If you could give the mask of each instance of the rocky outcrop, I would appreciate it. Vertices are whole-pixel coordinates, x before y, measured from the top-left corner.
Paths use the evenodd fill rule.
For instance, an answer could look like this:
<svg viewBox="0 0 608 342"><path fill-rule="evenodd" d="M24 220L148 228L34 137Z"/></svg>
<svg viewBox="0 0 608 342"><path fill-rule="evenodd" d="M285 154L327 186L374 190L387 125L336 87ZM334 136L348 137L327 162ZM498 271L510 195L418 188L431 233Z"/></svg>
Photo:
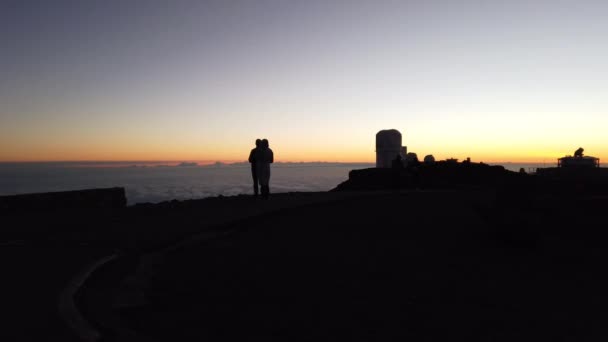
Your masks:
<svg viewBox="0 0 608 342"><path fill-rule="evenodd" d="M524 174L520 174L507 170L501 166L492 166L481 163L472 163L438 162L434 164L421 164L415 167L409 167L405 169L389 169L373 168L350 171L348 180L338 185L333 191L387 190L392 189L425 188L431 189L468 187L473 186L501 186L508 183L526 183L531 176Z"/></svg>

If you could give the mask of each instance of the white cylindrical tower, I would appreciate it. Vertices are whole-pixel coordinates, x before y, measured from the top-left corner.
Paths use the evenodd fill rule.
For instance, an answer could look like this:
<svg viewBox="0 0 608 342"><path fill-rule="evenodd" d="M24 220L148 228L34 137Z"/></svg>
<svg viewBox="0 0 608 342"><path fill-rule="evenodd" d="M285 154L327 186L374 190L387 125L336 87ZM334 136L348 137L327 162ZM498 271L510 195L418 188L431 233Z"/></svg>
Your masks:
<svg viewBox="0 0 608 342"><path fill-rule="evenodd" d="M402 150L402 136L399 131L394 129L384 130L379 131L376 135L376 168L390 168L392 162L397 156L401 154Z"/></svg>

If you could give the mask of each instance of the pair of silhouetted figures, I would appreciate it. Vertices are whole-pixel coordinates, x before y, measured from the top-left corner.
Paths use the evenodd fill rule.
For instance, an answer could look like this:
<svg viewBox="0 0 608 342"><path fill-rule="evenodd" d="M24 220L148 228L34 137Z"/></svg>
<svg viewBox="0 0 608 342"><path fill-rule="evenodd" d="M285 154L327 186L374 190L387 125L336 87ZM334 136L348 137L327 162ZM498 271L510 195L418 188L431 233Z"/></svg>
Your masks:
<svg viewBox="0 0 608 342"><path fill-rule="evenodd" d="M269 189L270 169L270 165L274 160L273 152L269 147L268 139L262 139L264 140L257 139L255 143L256 147L250 151L249 160L251 164L251 169L254 186L254 195L258 196L260 190L263 198L268 198L270 193ZM257 188L259 183L260 189Z"/></svg>

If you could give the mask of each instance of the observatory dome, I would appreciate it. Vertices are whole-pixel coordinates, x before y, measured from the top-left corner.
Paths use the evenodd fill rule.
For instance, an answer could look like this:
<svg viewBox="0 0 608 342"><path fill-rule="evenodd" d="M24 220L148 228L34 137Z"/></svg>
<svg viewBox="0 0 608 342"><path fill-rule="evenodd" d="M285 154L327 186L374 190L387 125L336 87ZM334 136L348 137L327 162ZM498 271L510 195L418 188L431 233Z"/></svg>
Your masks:
<svg viewBox="0 0 608 342"><path fill-rule="evenodd" d="M376 135L376 167L381 168L390 168L393 160L399 155L401 155L402 149L402 134L398 130L394 129L387 130L383 130L379 131Z"/></svg>

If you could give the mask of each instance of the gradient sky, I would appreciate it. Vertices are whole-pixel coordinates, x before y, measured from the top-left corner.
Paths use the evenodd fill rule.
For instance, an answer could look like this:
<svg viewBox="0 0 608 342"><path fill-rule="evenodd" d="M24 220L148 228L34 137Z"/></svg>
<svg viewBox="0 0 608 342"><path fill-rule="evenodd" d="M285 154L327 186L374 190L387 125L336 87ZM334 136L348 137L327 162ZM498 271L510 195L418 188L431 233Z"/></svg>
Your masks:
<svg viewBox="0 0 608 342"><path fill-rule="evenodd" d="M396 128L404 134L404 145L421 156L431 153L438 158L470 156L474 161L551 161L583 145L587 153L608 160L608 1L455 1L377 1L268 1L264 0L164 1L4 0L0 6L0 161L65 160L245 160L256 137L268 138L278 161L374 161L374 136L379 129Z"/></svg>

